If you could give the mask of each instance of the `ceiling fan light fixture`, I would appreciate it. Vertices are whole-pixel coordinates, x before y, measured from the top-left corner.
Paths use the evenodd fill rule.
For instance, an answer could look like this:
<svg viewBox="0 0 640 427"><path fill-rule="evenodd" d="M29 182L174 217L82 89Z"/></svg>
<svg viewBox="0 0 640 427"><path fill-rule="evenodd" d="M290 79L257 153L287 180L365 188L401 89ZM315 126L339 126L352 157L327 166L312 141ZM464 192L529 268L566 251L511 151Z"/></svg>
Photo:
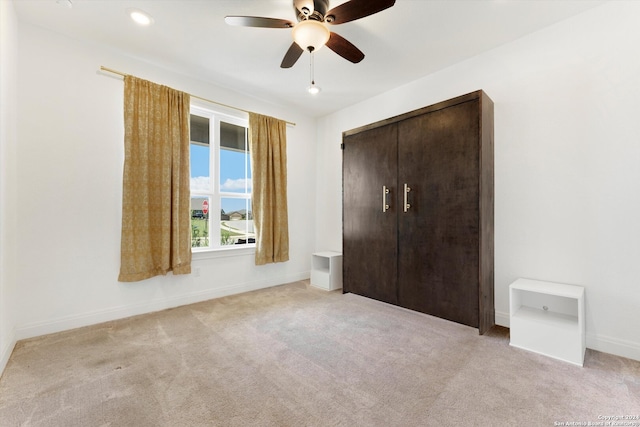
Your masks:
<svg viewBox="0 0 640 427"><path fill-rule="evenodd" d="M292 31L293 39L300 47L304 49L317 50L326 44L330 37L330 32L326 26L319 22L314 20L304 20L297 23Z"/></svg>
<svg viewBox="0 0 640 427"><path fill-rule="evenodd" d="M321 88L314 83L316 82L312 82L312 83L307 89L307 90L311 95L315 95L319 93L321 90Z"/></svg>

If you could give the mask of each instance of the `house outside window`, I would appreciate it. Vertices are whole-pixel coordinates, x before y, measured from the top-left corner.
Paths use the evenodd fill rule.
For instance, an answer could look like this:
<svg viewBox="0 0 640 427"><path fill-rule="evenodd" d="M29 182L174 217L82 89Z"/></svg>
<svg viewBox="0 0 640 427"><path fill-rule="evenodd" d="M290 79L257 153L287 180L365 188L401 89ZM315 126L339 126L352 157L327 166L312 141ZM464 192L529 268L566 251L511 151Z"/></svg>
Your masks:
<svg viewBox="0 0 640 427"><path fill-rule="evenodd" d="M251 207L251 168L248 141L248 120L192 104L190 119L190 157L191 179L190 187L191 199L191 245L194 252L228 248L254 246L255 237Z"/></svg>

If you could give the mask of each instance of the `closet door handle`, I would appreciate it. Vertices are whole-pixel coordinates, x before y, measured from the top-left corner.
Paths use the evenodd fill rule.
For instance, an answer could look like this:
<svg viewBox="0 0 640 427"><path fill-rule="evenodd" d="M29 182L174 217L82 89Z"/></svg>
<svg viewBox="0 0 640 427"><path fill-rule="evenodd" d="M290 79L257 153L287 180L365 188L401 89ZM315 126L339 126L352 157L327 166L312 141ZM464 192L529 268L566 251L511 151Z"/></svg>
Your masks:
<svg viewBox="0 0 640 427"><path fill-rule="evenodd" d="M408 202L408 193L411 191L410 186L409 188L406 182L404 185L404 207L403 209L405 213L408 212L408 211L411 206Z"/></svg>
<svg viewBox="0 0 640 427"><path fill-rule="evenodd" d="M390 207L388 203L387 202L387 197L390 192L390 191L387 187L383 185L382 188L382 211L383 213L387 211Z"/></svg>

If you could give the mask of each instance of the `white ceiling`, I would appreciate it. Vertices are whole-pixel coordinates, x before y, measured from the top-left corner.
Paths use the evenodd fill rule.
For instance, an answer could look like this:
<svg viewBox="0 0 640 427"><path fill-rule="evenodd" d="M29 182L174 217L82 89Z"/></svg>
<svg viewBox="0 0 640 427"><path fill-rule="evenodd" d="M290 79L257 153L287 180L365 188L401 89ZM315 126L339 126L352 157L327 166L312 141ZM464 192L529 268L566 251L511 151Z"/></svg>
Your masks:
<svg viewBox="0 0 640 427"><path fill-rule="evenodd" d="M291 69L281 69L279 65L292 40L289 29L267 29L228 26L223 20L226 15L261 16L296 20L292 0L73 0L73 8L62 7L54 0L13 0L20 20L75 38L92 40L169 69L247 94L299 109L313 116L322 116L407 83L599 5L607 0L397 0L393 7L375 15L329 28L353 43L365 53L365 60L353 65L325 47L315 53L315 80L323 91L314 97L306 92L309 81L309 58L306 52ZM124 12L131 7L139 8L153 15L154 24L146 28L135 25ZM332 0L330 8L346 1Z"/></svg>

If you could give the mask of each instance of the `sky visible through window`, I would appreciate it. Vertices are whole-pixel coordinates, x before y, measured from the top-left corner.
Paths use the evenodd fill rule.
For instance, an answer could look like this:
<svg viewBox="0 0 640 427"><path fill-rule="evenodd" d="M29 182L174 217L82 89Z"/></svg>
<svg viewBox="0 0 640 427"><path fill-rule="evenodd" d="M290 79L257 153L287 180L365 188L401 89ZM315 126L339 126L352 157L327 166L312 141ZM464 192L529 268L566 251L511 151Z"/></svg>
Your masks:
<svg viewBox="0 0 640 427"><path fill-rule="evenodd" d="M220 153L220 180L222 192L245 193L245 185L248 185L248 191L251 191L250 168L246 180L244 176L245 160L248 154L240 152L223 149ZM201 191L208 192L210 183L209 154L209 147L192 144L190 153L191 159L191 192L197 192ZM247 208L244 199L239 199L225 198L223 208L226 213L243 210Z"/></svg>

